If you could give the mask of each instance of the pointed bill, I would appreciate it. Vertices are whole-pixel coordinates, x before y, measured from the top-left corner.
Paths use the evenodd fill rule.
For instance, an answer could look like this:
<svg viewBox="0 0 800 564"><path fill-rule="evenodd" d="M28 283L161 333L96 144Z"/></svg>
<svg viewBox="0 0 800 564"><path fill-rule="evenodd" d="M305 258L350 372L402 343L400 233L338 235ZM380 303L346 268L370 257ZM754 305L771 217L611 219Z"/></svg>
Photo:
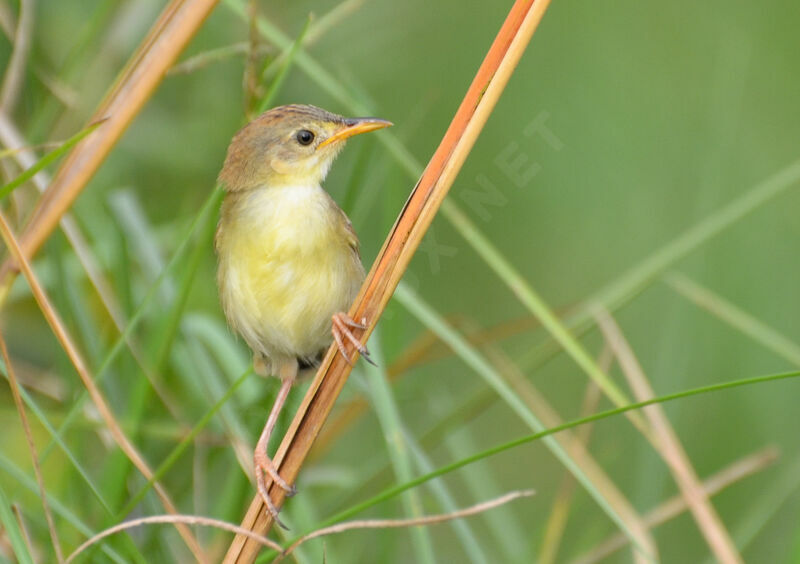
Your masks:
<svg viewBox="0 0 800 564"><path fill-rule="evenodd" d="M347 119L343 127L331 136L320 143L317 148L323 147L334 142L344 140L352 136L392 126L392 122L383 119L367 117L368 118L357 118Z"/></svg>

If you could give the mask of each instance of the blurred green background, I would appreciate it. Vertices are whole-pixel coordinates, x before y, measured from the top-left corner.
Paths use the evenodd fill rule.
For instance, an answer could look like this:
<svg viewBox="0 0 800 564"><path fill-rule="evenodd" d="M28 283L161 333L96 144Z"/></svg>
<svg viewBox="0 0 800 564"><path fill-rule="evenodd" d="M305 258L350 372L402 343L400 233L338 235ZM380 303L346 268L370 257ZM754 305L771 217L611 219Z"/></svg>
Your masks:
<svg viewBox="0 0 800 564"><path fill-rule="evenodd" d="M585 2L554 0L449 195L559 315L590 302L689 230L796 161L800 136L800 4L794 1L742 2ZM693 239L686 255L652 276L613 313L657 395L753 376L797 369L800 362L800 186L795 182L706 240ZM430 158L508 10L511 2L373 2L258 2L260 15L293 40L309 15L341 14L305 51L329 76L309 74L296 58L273 104L310 103L347 115L355 104L396 123L391 132L421 165ZM242 54L167 76L72 209L127 318L132 316L209 196L231 137L245 121ZM382 373L356 369L332 417L352 400L365 396L371 407L303 469L298 494L283 511L295 535L378 491L429 470L533 431L461 359L450 354L416 364L382 389ZM248 366L247 347L228 333L217 301L212 244L191 239L188 256L198 249L196 273L185 255L171 272L135 333L144 357L176 404L172 412L153 394L128 349L115 358L102 384L116 415L154 468ZM537 561L565 469L540 441L497 455L438 480L439 490L422 487L376 506L358 517L400 517L464 507L514 489L534 488L538 494L454 526L347 533L309 544L296 554L299 562L403 561ZM705 477L770 444L781 449L778 463L714 496L713 503L746 562L800 562L800 409L800 382L790 381L741 388L674 402L664 408L699 476ZM18 101L9 116L31 145L65 139L81 128L164 6L164 1L39 0L35 4L31 46ZM231 447L238 442L245 453L259 433L278 383L250 377L163 479L181 511L238 522L254 492ZM406 286L463 332L497 327L532 315L445 218L438 217L409 270ZM129 515L114 518L145 482L106 437L93 409L84 408L64 439L112 510L107 511L59 448L42 461L49 492L94 532L127 517L163 513L152 493ZM376 135L353 140L334 166L325 186L353 219L366 265L371 263L415 182ZM0 315L12 360L33 399L54 426L61 424L83 388L20 277ZM101 365L118 335L61 232L52 235L34 265L94 372ZM634 507L642 514L679 491L660 456L622 416L597 423L588 448ZM566 354L539 355L550 335L532 322L494 342L567 421L579 416L587 376ZM21 511L42 562L53 558L38 496L21 485L34 474L10 390L0 389L0 486ZM569 562L619 529L586 491L577 487L555 560ZM173 529L159 525L112 538L90 560L160 561L190 558ZM386 368L402 361L428 329L401 304L393 301L370 344ZM712 557L694 519L685 513L652 531L662 562L701 562ZM248 39L248 25L231 2L221 2L180 58L184 60ZM674 288L678 272L748 314L745 330L699 307ZM55 522L67 553L86 538L61 514ZM11 217L28 214L35 191L25 185L5 207ZM197 535L218 558L230 535L204 528ZM580 340L593 357L604 345L598 329L590 328ZM42 423L30 413L40 454L52 439ZM7 36L0 40L0 70L8 66L12 45ZM18 2L1 2L5 21L17 21ZM286 47L263 40L265 62ZM18 174L11 156L4 156L6 181ZM624 376L615 364L610 375L627 391ZM603 561L630 561L629 548ZM13 554L0 533L0 556ZM345 99L326 87L334 82L344 88Z"/></svg>

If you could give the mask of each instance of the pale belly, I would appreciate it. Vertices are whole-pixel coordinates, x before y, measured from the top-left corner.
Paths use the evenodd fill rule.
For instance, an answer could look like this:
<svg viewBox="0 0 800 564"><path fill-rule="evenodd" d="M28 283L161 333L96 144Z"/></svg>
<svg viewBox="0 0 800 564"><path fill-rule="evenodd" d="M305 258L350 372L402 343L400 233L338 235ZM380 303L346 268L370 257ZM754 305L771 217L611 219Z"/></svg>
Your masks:
<svg viewBox="0 0 800 564"><path fill-rule="evenodd" d="M327 209L333 203L322 198L319 202L306 202L292 213L273 214L276 202L267 202L257 222L237 221L235 231L223 223L218 242L220 298L229 323L246 341L254 353L276 362L289 358L312 358L331 343L331 318L334 313L347 310L356 296L364 277L363 267L356 253L350 245L337 208Z"/></svg>

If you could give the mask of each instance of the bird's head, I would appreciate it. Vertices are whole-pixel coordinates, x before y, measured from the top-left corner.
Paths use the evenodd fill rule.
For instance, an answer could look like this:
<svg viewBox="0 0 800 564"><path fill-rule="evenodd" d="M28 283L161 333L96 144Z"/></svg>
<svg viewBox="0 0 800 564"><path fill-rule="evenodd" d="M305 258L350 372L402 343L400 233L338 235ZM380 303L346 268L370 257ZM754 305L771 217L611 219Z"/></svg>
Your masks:
<svg viewBox="0 0 800 564"><path fill-rule="evenodd" d="M274 108L264 113L240 130L234 137L228 149L225 163L218 178L227 191L242 191L263 186L300 185L318 184L324 179L333 161L350 136L392 126L391 122L376 118L346 118L309 105L287 105Z"/></svg>

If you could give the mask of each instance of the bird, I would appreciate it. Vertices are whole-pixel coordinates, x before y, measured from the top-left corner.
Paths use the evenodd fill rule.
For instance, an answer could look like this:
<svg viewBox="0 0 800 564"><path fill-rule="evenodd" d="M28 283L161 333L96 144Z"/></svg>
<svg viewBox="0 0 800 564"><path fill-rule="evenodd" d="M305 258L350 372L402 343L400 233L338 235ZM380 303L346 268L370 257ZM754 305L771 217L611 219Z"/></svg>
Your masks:
<svg viewBox="0 0 800 564"><path fill-rule="evenodd" d="M262 376L277 376L282 383L254 451L254 467L257 489L273 519L280 524L278 510L268 494L267 476L291 496L296 488L281 477L266 450L278 416L299 374L314 369L333 341L348 364L354 362L347 348L348 343L366 360L371 362L368 349L353 333L366 329L366 319L354 320L346 313L357 295L366 274L360 258L359 240L348 217L321 185L348 137L392 126L390 121L371 117L347 118L310 105L290 104L269 109L237 132L230 143L218 180L224 192L214 244L218 260L217 281L221 305L230 328L242 338L253 352L253 371Z"/></svg>

